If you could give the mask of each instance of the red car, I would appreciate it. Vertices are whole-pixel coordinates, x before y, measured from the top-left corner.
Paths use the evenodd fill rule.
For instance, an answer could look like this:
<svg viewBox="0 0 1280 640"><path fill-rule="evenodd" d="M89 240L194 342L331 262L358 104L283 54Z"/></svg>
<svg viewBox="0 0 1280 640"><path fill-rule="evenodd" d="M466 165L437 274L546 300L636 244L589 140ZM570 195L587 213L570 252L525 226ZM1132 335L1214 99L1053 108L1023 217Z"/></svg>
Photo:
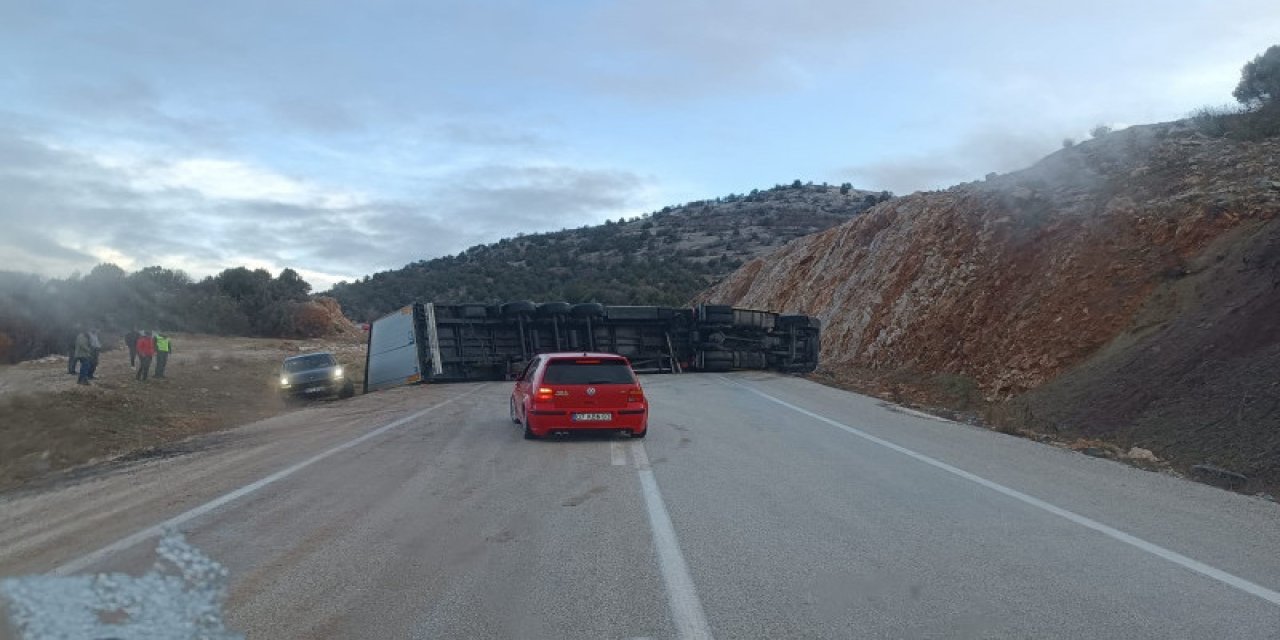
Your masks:
<svg viewBox="0 0 1280 640"><path fill-rule="evenodd" d="M518 376L511 398L510 409L513 422L523 425L525 439L537 439L555 432L608 430L624 432L634 438L643 438L647 433L647 399L627 358L615 354L599 353L552 353L537 355Z"/></svg>

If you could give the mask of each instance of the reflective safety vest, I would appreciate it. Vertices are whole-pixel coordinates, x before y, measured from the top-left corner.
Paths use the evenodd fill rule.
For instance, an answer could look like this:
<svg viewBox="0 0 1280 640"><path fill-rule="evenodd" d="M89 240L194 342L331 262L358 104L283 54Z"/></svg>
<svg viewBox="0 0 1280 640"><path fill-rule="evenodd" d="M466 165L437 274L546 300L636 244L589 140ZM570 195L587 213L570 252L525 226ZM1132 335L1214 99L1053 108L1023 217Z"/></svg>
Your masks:
<svg viewBox="0 0 1280 640"><path fill-rule="evenodd" d="M170 339L166 337L156 336L155 339L155 344L157 352L164 352L166 353L170 351Z"/></svg>

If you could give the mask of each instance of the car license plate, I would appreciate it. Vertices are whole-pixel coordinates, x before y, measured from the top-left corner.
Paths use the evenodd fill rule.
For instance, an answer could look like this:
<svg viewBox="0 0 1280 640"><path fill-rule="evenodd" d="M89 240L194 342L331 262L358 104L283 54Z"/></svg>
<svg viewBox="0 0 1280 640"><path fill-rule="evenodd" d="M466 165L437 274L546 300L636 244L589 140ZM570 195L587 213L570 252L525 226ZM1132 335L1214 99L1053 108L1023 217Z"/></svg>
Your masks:
<svg viewBox="0 0 1280 640"><path fill-rule="evenodd" d="M319 393L325 391L326 388L323 386L316 386L305 389L305 393Z"/></svg>
<svg viewBox="0 0 1280 640"><path fill-rule="evenodd" d="M613 415L609 413L576 413L572 415L573 421L580 422L585 422L589 421L596 422L611 421Z"/></svg>

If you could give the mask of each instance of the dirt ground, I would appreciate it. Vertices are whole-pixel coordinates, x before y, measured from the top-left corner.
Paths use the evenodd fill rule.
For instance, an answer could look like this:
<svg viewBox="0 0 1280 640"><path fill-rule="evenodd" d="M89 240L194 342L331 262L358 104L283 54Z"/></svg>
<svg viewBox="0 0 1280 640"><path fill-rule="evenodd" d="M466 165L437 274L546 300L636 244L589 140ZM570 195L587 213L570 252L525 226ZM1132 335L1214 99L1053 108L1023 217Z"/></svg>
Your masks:
<svg viewBox="0 0 1280 640"><path fill-rule="evenodd" d="M1245 476L1240 490L1275 492L1280 485L1280 219L1225 234L1210 249L1188 263L1186 271L1158 287L1130 327L1090 359L1042 387L1020 397L993 416L998 422L1066 435L1110 440L1122 446L1142 446L1189 469L1192 465L1209 465Z"/></svg>
<svg viewBox="0 0 1280 640"><path fill-rule="evenodd" d="M176 334L165 380L136 381L123 346L103 352L95 380L89 387L76 385L76 376L67 373L65 356L0 366L0 490L8 489L61 470L125 455L144 457L186 437L237 426L296 408L299 401L286 401L277 394L275 385L282 358L319 349L335 353L359 389L363 380L364 345L357 337L337 340L292 340L237 338Z"/></svg>

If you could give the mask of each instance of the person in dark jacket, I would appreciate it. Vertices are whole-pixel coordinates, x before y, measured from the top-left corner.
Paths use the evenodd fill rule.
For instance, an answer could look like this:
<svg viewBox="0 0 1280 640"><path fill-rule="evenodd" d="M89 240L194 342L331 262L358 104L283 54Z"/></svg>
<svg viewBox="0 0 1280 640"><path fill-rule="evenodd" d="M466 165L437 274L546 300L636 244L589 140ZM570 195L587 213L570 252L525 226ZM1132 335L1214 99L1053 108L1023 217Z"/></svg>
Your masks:
<svg viewBox="0 0 1280 640"><path fill-rule="evenodd" d="M144 330L137 341L137 348L139 359L139 366L135 377L137 380L146 381L149 375L152 357L155 355L155 344L151 336Z"/></svg>
<svg viewBox="0 0 1280 640"><path fill-rule="evenodd" d="M125 341L129 354L131 368L136 367L137 351L137 341L140 336L139 331L132 329L127 333L125 335Z"/></svg>

